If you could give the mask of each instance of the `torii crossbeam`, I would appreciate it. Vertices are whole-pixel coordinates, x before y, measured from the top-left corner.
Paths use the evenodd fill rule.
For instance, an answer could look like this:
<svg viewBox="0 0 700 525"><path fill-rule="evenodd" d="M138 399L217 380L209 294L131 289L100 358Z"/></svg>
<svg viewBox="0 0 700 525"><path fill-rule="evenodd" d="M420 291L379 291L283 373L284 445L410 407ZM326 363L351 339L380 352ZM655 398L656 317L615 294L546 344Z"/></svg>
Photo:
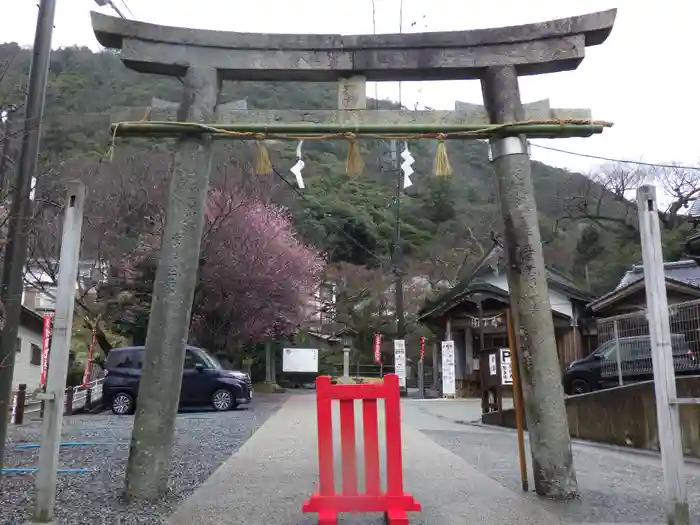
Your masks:
<svg viewBox="0 0 700 525"><path fill-rule="evenodd" d="M140 72L182 77L192 65L216 69L223 80L262 81L334 81L356 75L364 76L369 81L412 81L481 79L485 68L513 65L519 75L543 74L576 69L585 56L585 47L602 44L611 32L616 14L615 9L596 13L525 25L475 30L402 34L356 35L261 34L189 29L163 26L92 13L92 24L99 43L106 47L121 50L121 57L127 67Z"/></svg>

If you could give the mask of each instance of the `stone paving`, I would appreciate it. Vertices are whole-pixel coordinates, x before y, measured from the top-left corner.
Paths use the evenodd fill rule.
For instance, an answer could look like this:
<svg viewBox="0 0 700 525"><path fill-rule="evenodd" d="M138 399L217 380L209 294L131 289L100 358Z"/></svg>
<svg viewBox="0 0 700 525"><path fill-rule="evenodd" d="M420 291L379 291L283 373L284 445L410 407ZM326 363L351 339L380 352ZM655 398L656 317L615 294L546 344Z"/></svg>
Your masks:
<svg viewBox="0 0 700 525"><path fill-rule="evenodd" d="M579 500L566 503L543 501L533 494L523 495L558 517L562 523L665 523L663 475L659 458L655 454L625 451L618 448L574 442L574 458L581 496ZM461 400L455 402L439 401L431 403L420 401L409 401L402 406L404 424L409 424L446 449L452 451L476 470L522 496L517 459L516 434L511 430L465 424L456 421L473 421L479 418L479 402ZM700 467L697 462L688 462L684 468L693 523L700 524ZM526 437L526 451L529 461L529 444Z"/></svg>
<svg viewBox="0 0 700 525"><path fill-rule="evenodd" d="M167 523L171 525L189 525L193 523L219 525L239 523L277 525L299 525L316 523L314 515L303 515L300 509L306 498L315 491L317 478L315 404L313 394L294 396L228 461L180 507ZM466 523L495 524L555 524L567 522L557 508L550 508L533 497L527 497L503 483L484 468L483 463L474 464L452 451L448 443L443 446L430 436L429 431L442 433L441 439L453 432L481 435L482 431L473 426L450 423L448 418L435 418L443 424L437 431L430 415L422 410L424 404L436 402L407 400L402 404L404 424L403 434L406 489L423 504L423 512L411 514L411 524L440 525L454 525ZM378 524L383 522L379 516L349 516L340 522L347 524ZM517 481L517 464L513 463L511 472L504 472L503 476ZM503 434L504 439L514 440L512 435ZM420 428L428 426L430 431Z"/></svg>

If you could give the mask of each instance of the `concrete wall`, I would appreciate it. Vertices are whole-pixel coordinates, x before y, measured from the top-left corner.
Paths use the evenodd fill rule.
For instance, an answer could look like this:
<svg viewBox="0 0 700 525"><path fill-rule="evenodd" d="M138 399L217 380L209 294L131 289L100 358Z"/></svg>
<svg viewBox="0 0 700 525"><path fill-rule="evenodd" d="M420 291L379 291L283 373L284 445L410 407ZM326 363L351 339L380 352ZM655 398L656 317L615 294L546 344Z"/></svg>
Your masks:
<svg viewBox="0 0 700 525"><path fill-rule="evenodd" d="M20 324L18 337L21 341L20 352L15 353L15 365L13 377L13 389L16 389L19 384L23 383L27 384L27 389L31 391L39 387L40 383L41 370L41 366L33 364L31 362L32 351L31 346L33 344L41 348L42 342L42 333L33 330Z"/></svg>
<svg viewBox="0 0 700 525"><path fill-rule="evenodd" d="M566 404L571 437L593 441L648 450L659 450L654 391L652 381L639 383L566 398ZM684 405L680 409L682 437L684 452L688 456L700 457L700 405ZM700 398L700 376L677 377L677 392L679 398ZM515 428L515 415L513 410L505 410L502 415L498 413L483 414L482 419L483 423Z"/></svg>

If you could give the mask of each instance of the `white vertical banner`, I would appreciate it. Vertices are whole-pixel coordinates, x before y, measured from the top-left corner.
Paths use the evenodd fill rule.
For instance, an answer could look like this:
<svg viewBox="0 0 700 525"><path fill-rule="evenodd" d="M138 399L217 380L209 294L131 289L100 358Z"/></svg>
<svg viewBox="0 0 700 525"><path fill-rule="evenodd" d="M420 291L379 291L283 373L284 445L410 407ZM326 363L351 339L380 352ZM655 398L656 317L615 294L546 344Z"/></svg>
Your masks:
<svg viewBox="0 0 700 525"><path fill-rule="evenodd" d="M449 395L454 396L456 393L455 370L455 362L454 341L442 341L442 391L443 395Z"/></svg>
<svg viewBox="0 0 700 525"><path fill-rule="evenodd" d="M406 386L406 353L405 340L394 340L394 372L399 378L399 384L402 388Z"/></svg>
<svg viewBox="0 0 700 525"><path fill-rule="evenodd" d="M496 354L489 354L489 372L491 376L493 376L497 375L498 369L497 361L497 357Z"/></svg>

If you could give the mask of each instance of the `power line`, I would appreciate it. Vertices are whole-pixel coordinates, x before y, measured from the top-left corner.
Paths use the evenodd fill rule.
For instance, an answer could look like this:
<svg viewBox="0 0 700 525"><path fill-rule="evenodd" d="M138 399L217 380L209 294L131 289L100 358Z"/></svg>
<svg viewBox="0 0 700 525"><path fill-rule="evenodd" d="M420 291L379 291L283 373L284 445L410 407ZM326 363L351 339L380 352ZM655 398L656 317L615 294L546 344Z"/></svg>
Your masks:
<svg viewBox="0 0 700 525"><path fill-rule="evenodd" d="M349 234L341 227L332 222L327 222L335 228L337 232L341 234L358 248L377 260L378 260L383 268L385 260L374 252L358 241L353 236ZM296 195L309 205L311 203L304 194L281 174L278 170L272 167L273 172L288 186L289 186Z"/></svg>
<svg viewBox="0 0 700 525"><path fill-rule="evenodd" d="M130 8L127 2L127 0L120 0L120 1L124 6L127 11L131 16L134 20L136 18L133 12Z"/></svg>
<svg viewBox="0 0 700 525"><path fill-rule="evenodd" d="M100 6L105 7L103 6L108 6L112 8L120 17L124 19L126 18L123 13L119 10L113 2L112 0L95 0L95 3Z"/></svg>
<svg viewBox="0 0 700 525"><path fill-rule="evenodd" d="M537 148L553 151L569 155L592 159L624 164L633 164L642 166L690 170L700 170L700 166L688 166L663 163L654 163L648 162L619 159L582 153L569 151L547 146L536 144L530 142L530 145Z"/></svg>

